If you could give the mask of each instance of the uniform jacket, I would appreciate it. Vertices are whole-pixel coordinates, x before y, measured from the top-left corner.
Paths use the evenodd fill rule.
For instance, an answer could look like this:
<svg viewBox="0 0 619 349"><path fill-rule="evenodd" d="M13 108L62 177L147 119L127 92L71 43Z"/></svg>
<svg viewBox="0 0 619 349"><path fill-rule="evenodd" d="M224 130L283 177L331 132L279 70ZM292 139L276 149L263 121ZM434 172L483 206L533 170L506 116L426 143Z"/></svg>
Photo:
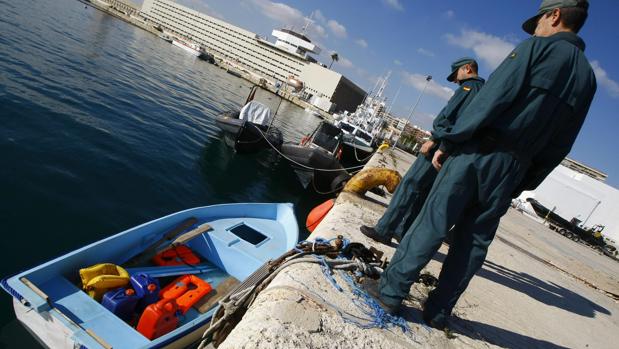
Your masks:
<svg viewBox="0 0 619 349"><path fill-rule="evenodd" d="M523 180L517 188L516 193L536 188L570 151L584 121L597 87L594 73L584 53L585 43L575 33L561 32L549 37L533 37L521 43L503 62L489 78L487 82L471 103L461 113L451 130L435 131L448 152L466 143L474 142L490 131L500 143L500 148L509 150L526 158L529 166Z"/></svg>
<svg viewBox="0 0 619 349"><path fill-rule="evenodd" d="M460 113L466 108L483 86L485 80L480 77L475 77L463 81L459 88L455 92L446 105L435 118L433 124L432 138L436 141L440 140L439 134L449 132L457 119Z"/></svg>

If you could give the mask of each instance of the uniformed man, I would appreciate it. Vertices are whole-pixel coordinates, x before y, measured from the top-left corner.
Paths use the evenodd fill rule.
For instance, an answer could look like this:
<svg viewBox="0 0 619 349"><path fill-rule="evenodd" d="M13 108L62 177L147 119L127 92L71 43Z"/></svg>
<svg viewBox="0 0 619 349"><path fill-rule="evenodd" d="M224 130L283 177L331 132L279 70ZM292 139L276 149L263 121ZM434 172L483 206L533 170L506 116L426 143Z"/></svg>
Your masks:
<svg viewBox="0 0 619 349"><path fill-rule="evenodd" d="M463 57L451 64L451 72L447 80L460 85L448 102L434 120L431 139L423 144L419 156L402 179L395 192L387 209L375 227L361 226L360 229L363 234L381 243L389 244L392 238L400 241L419 213L438 173L432 164L432 158L440 143L440 134L449 130L456 120L459 114L471 101L483 85L484 79L478 76L478 64L473 58Z"/></svg>
<svg viewBox="0 0 619 349"><path fill-rule="evenodd" d="M476 97L462 113L452 128L439 135L442 147L434 154L433 162L440 171L419 215L401 242L391 262L381 277L377 298L386 311L395 313L422 269L434 255L450 228L455 225L454 237L440 274L438 285L430 294L424 306L423 318L431 327L444 328L455 304L473 276L482 266L501 217L506 213L512 197L517 196L521 191L535 189L569 152L583 123L596 90L595 76L584 52L585 44L577 34L587 18L589 3L585 0L544 0L537 14L523 24L523 29L534 36L517 46L491 76Z"/></svg>

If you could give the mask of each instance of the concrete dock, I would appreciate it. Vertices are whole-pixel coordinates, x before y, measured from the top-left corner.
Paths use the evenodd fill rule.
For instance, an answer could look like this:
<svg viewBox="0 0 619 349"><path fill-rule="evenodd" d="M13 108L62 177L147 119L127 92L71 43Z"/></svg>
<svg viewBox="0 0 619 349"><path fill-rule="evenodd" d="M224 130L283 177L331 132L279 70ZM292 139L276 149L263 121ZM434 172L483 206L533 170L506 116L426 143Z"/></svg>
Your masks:
<svg viewBox="0 0 619 349"><path fill-rule="evenodd" d="M367 319L346 282L335 272L334 277L344 291L340 292L325 278L318 264L296 264L280 273L256 300L219 348L435 348L478 348L499 347L522 348L615 348L619 342L619 263L588 248L565 238L525 215L511 209L502 221L483 268L474 278L456 306L451 325L454 335L449 338L445 333L423 325L420 310L430 288L418 283L412 287L403 316L411 330L405 333L398 327L364 329L357 324ZM387 258L391 258L397 245L386 246L366 239L358 230L361 224L374 225L384 210L390 198L382 198L369 193L365 198L342 192L337 199L334 207L310 237L333 238L340 234L349 239L384 251ZM390 150L373 157L368 166L392 168L404 174L414 160L413 156L398 150ZM425 270L437 277L448 247L444 244Z"/></svg>

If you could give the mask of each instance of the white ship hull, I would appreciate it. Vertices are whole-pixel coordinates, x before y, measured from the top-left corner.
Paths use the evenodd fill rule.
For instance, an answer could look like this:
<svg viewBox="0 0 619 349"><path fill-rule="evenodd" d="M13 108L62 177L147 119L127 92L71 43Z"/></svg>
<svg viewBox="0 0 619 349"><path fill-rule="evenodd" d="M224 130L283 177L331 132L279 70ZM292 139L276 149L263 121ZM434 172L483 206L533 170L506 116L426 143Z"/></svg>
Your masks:
<svg viewBox="0 0 619 349"><path fill-rule="evenodd" d="M191 53L196 56L200 56L200 52L197 47L195 48L190 44L185 43L180 41L174 40L172 42L173 46L174 45L185 50L186 51Z"/></svg>

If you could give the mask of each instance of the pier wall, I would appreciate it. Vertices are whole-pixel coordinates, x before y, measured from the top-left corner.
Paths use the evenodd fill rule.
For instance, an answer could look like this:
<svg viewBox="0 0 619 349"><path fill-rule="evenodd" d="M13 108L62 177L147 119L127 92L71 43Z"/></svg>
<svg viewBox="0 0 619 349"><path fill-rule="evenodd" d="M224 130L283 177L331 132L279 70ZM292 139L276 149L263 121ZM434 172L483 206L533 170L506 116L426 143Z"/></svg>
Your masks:
<svg viewBox="0 0 619 349"><path fill-rule="evenodd" d="M455 335L449 338L441 331L422 325L420 310L430 288L415 283L405 304L403 316L411 330L404 334L400 328L362 328L357 324L368 318L357 305L346 282L336 273L334 278L344 291L337 291L317 265L297 264L280 273L256 299L241 321L219 348L289 348L296 347L319 348L398 348L437 347L443 348L534 347L548 348L581 347L601 348L614 346L619 339L619 303L608 292L619 294L619 263L552 232L544 226L514 210L510 210L502 221L484 267L473 280L456 307L451 327ZM309 238L332 238L338 235L383 250L387 258L391 258L397 245L387 246L371 241L357 230L361 224L374 225L390 200L370 194L364 197L343 193L337 198L333 208ZM413 156L397 149L375 154L367 166L393 168L404 174L414 160ZM424 271L437 276L448 248L445 244Z"/></svg>

